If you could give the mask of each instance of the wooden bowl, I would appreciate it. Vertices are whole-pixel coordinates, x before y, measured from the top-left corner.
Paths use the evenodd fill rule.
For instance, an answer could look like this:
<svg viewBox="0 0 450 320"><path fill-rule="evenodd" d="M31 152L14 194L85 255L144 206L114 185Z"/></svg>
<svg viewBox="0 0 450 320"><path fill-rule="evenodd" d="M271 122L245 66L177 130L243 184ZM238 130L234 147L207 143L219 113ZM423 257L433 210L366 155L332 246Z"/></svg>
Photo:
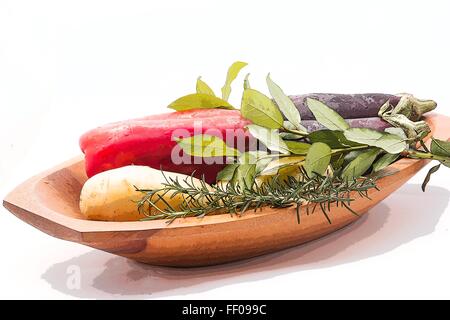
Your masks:
<svg viewBox="0 0 450 320"><path fill-rule="evenodd" d="M294 208L275 209L266 207L260 212L249 211L241 216L225 214L195 218L178 219L169 225L163 220L140 222L106 222L85 220L79 210L79 197L81 188L86 179L83 157L78 157L31 178L19 186L7 196L3 203L6 208L19 218L50 235L62 239L80 243L88 246L149 264L168 266L201 266L223 263L256 256L294 246L316 239L339 229L355 221L359 218L342 207L332 207L330 216L333 223L328 223L320 210L307 216L304 207L302 210L301 223L298 224ZM398 170L395 174L380 179L377 184L381 191L372 190L368 193L372 200L358 198L352 204L352 209L361 214L365 213L405 183L426 164L426 160L401 159L389 167ZM434 136L444 138L449 136L450 118L435 114L426 118L433 129Z"/></svg>

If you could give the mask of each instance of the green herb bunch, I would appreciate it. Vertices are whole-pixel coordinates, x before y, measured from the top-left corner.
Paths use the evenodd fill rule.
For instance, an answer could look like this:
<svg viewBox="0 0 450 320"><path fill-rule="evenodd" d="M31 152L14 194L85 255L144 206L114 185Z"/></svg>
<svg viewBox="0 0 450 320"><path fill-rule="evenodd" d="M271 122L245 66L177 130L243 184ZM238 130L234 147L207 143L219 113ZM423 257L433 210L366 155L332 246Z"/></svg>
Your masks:
<svg viewBox="0 0 450 320"><path fill-rule="evenodd" d="M308 132L301 122L300 114L293 102L268 75L266 81L271 98L250 87L248 74L245 78L240 110L242 116L252 122L246 127L251 135L266 147L268 151L255 150L243 152L227 145L225 141L215 136L203 134L177 140L179 146L188 154L201 157L228 157L230 163L217 175L218 184L209 188L205 185L201 187L169 179L161 190L141 190L145 194L138 206L148 212L150 208L158 209L158 214L150 215L148 219L172 218L190 216L202 216L223 211L236 213L265 206L280 207L295 205L299 208L304 203L318 204L329 221L327 208L334 202L350 209L352 191L366 197L369 188L376 188L375 181L390 164L402 157L436 160L440 163L430 169L422 185L424 191L432 173L436 172L442 165L450 167L450 142L432 138L429 149L423 140L430 131L426 122L418 121L424 110L406 113L408 100L403 101L398 108L392 108L388 103L380 107L379 115L394 126L382 132L367 128L353 128L335 111L318 100L307 98L307 105L318 122L327 129L312 132ZM198 77L197 82L197 93L182 97L170 104L169 108L180 110L204 108L235 108L228 102L232 82L246 63L236 62L229 68L221 98L216 96L211 88ZM169 207L164 211L157 208L156 201L162 201L161 192L174 193L186 197L181 210Z"/></svg>

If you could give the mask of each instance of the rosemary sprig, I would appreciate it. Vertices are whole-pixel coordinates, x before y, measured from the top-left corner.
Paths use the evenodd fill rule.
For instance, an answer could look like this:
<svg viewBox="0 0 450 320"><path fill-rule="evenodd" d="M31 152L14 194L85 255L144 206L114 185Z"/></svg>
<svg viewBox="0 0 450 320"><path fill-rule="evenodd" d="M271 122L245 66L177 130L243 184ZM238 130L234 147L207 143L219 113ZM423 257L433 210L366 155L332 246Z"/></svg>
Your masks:
<svg viewBox="0 0 450 320"><path fill-rule="evenodd" d="M373 177L363 177L351 180L345 180L337 176L327 176L317 175L309 178L304 171L300 179L289 176L283 180L277 176L267 182L259 184L254 180L250 186L244 186L230 182L225 184L209 185L202 179L199 184L192 176L181 179L164 176L165 182L161 188L152 190L141 189L135 188L144 194L138 205L139 211L146 215L145 220L168 219L169 223L180 217L201 217L221 213L242 214L251 208L255 211L265 206L276 208L284 208L296 205L297 219L300 223L300 212L302 204L313 204L312 210L310 205L306 205L307 215L314 213L316 207L318 206L330 224L331 204L340 205L356 215L358 214L350 208L351 202L355 200L355 195L369 199L368 191L373 188L378 190ZM182 202L177 208L170 205L163 197L169 193L171 198L182 197Z"/></svg>

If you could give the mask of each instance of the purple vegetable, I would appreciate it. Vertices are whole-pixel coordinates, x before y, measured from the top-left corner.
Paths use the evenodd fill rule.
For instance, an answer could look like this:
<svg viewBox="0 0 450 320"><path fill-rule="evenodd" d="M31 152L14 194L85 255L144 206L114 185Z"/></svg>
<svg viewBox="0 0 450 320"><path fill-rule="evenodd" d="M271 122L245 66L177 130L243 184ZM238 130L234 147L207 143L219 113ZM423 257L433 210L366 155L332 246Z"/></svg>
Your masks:
<svg viewBox="0 0 450 320"><path fill-rule="evenodd" d="M387 122L378 117L370 117L368 118L345 119L348 124L353 128L370 128L379 131L383 131L387 128L392 126ZM318 130L327 129L315 120L302 120L301 123L307 130L308 132L312 132Z"/></svg>
<svg viewBox="0 0 450 320"><path fill-rule="evenodd" d="M300 113L302 120L314 120L315 118L309 109L306 104L306 98L310 98L317 99L336 111L344 118L349 119L362 118L377 117L379 109L385 102L389 100L391 105L396 106L401 97L393 95L378 93L354 94L342 94L320 93L311 93L313 94L297 95L290 96Z"/></svg>

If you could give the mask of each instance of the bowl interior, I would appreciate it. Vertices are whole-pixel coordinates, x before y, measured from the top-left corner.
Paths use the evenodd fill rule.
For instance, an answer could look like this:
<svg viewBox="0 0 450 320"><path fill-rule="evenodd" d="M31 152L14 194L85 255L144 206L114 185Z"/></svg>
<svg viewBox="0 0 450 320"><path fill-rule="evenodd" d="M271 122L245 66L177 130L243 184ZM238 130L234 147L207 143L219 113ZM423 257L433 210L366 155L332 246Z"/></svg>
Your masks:
<svg viewBox="0 0 450 320"><path fill-rule="evenodd" d="M43 204L44 202L48 208L54 211L70 217L72 218L85 220L85 217L81 213L79 207L79 202L81 190L87 179L84 167L84 161L79 161L55 171L44 177L37 182L36 189L37 195Z"/></svg>

